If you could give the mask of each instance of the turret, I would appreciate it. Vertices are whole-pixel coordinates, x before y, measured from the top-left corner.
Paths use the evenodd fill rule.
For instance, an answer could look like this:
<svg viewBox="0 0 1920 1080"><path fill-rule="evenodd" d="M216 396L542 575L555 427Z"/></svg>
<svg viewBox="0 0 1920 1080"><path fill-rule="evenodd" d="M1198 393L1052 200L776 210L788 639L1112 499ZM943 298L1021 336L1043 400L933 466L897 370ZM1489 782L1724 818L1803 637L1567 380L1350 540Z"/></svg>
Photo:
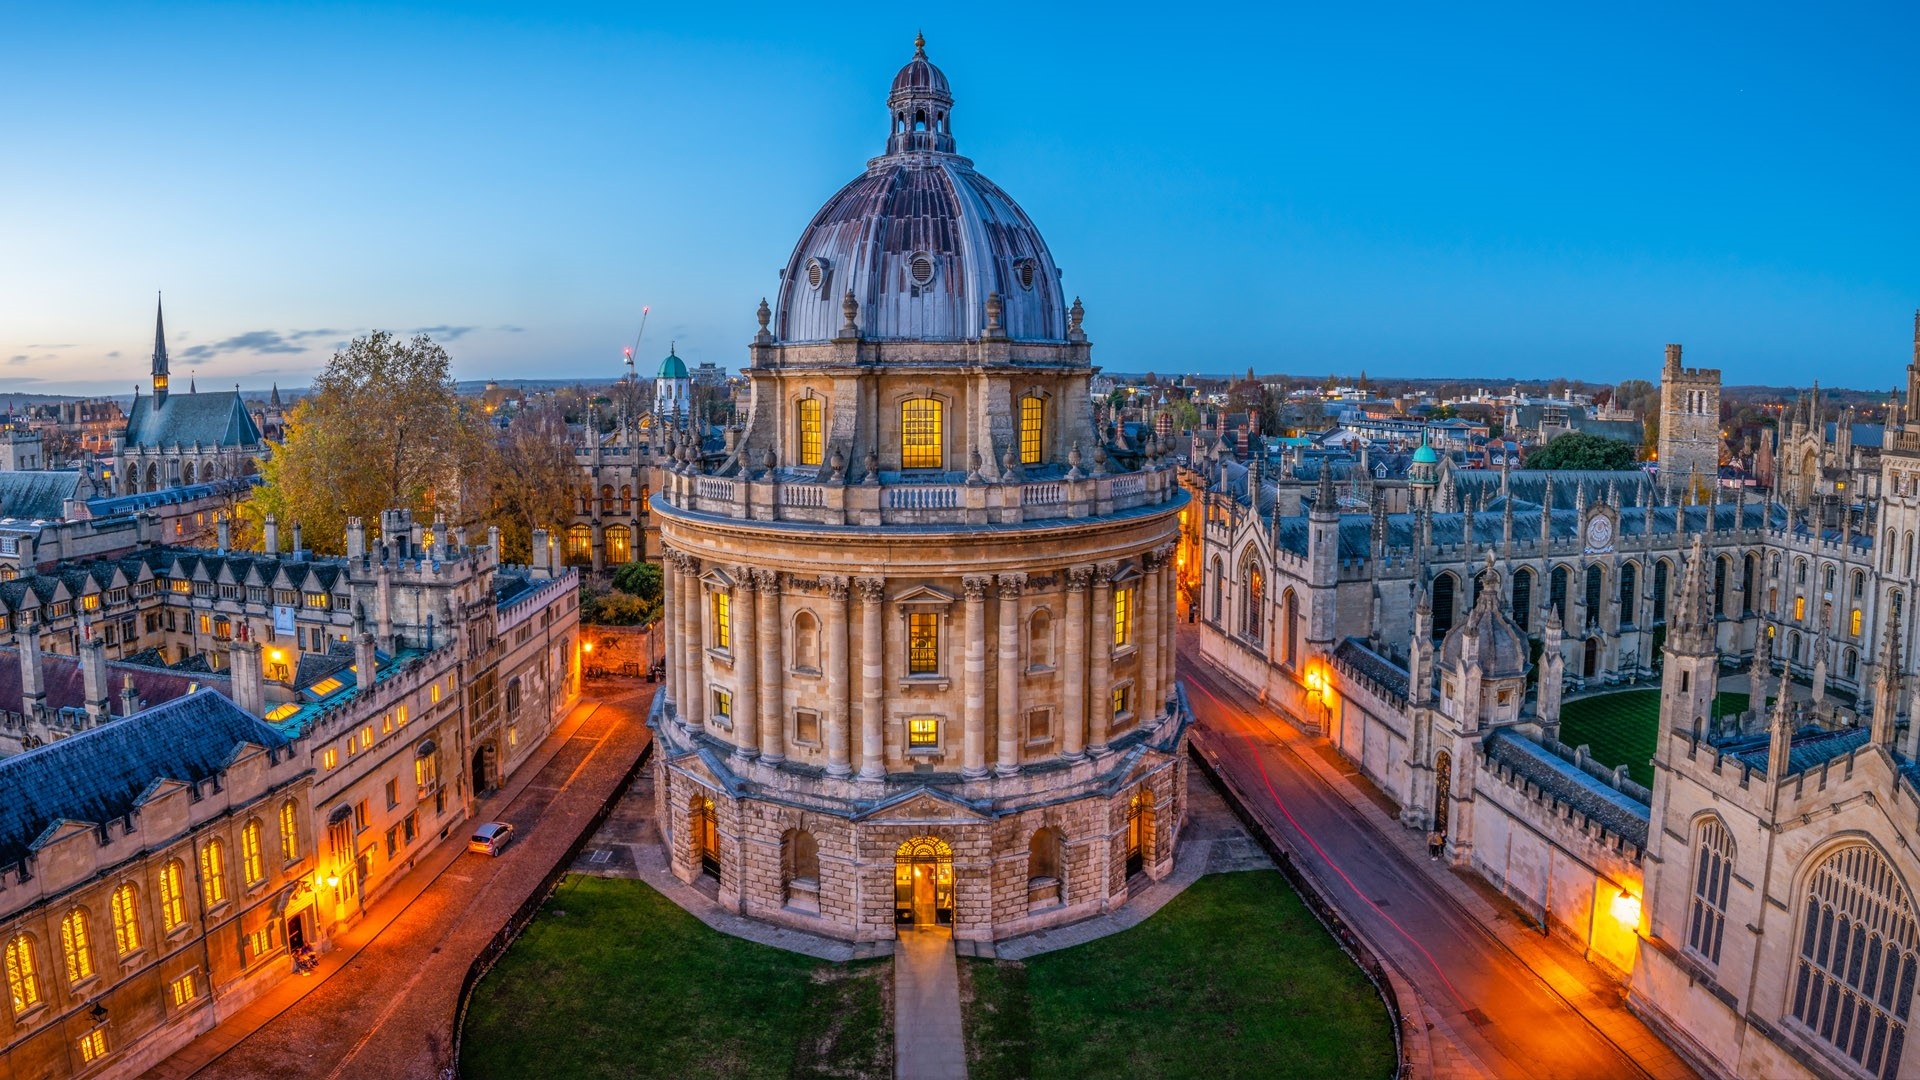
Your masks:
<svg viewBox="0 0 1920 1080"><path fill-rule="evenodd" d="M1696 536L1692 552L1683 573L1683 581L1664 648L1665 663L1662 681L1661 730L1704 732L1717 692L1718 661L1704 538Z"/></svg>
<svg viewBox="0 0 1920 1080"><path fill-rule="evenodd" d="M1790 689L1785 684L1777 701L1770 723L1770 737L1767 775L1770 783L1777 784L1787 775L1794 723Z"/></svg>
<svg viewBox="0 0 1920 1080"><path fill-rule="evenodd" d="M1899 619L1888 617L1875 689L1875 699L1871 722L1870 741L1891 751L1894 747L1894 738L1901 687L1901 647L1899 637Z"/></svg>

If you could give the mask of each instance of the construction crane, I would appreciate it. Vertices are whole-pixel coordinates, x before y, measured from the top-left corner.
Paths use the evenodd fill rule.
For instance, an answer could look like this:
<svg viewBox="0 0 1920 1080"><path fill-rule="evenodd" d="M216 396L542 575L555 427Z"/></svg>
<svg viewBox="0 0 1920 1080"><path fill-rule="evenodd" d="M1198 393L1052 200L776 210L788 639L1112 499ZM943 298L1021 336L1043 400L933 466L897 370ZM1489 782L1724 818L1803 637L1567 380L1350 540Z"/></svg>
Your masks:
<svg viewBox="0 0 1920 1080"><path fill-rule="evenodd" d="M637 374L635 368L635 356L643 339L646 323L650 314L650 306L643 306L643 316L634 345L625 349L625 363L628 369L627 375L631 379L637 379Z"/></svg>

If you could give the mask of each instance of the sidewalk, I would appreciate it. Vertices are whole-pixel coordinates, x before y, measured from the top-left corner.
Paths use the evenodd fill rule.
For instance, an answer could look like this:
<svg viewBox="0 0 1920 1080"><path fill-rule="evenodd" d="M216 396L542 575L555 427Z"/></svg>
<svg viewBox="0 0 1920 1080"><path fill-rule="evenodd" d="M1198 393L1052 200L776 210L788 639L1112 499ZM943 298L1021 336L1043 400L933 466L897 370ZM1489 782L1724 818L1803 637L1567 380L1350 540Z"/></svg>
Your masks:
<svg viewBox="0 0 1920 1080"><path fill-rule="evenodd" d="M966 1051L962 1028L956 956L950 931L944 928L921 928L902 932L895 953L895 1000L896 1076L905 1080L966 1080Z"/></svg>

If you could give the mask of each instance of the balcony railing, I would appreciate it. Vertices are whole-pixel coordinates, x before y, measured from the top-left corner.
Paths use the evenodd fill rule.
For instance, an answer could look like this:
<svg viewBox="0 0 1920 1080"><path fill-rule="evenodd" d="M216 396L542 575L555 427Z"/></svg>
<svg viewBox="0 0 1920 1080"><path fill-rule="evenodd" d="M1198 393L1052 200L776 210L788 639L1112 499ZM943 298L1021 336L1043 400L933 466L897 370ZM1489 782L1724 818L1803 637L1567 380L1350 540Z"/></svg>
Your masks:
<svg viewBox="0 0 1920 1080"><path fill-rule="evenodd" d="M1172 466L1153 466L1138 471L1073 479L968 483L945 480L935 482L831 483L787 479L775 472L753 479L668 472L660 492L661 500L676 510L734 519L859 526L977 524L1010 524L1090 518L1172 502L1183 496Z"/></svg>

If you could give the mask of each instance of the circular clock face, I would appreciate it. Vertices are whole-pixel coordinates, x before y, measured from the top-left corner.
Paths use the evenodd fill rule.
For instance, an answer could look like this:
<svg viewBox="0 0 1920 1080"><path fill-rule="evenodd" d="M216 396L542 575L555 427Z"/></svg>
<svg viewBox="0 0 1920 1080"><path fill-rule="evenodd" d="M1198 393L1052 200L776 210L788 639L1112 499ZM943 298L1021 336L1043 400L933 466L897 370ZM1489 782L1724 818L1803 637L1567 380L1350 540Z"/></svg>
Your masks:
<svg viewBox="0 0 1920 1080"><path fill-rule="evenodd" d="M1587 529L1587 546L1591 549L1603 549L1609 545L1612 537L1612 524L1609 518L1602 515L1597 515L1590 519Z"/></svg>

